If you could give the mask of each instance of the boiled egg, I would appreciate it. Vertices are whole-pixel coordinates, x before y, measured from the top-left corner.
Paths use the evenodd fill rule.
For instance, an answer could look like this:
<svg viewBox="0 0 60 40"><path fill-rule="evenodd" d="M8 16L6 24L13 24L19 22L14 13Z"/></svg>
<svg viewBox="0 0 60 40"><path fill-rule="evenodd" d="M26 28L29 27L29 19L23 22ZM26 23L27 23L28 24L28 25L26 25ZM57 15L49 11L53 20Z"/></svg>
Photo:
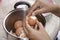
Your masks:
<svg viewBox="0 0 60 40"><path fill-rule="evenodd" d="M18 21L16 21L14 25L15 29L19 29L18 28L23 26L23 22L20 20Z"/></svg>
<svg viewBox="0 0 60 40"><path fill-rule="evenodd" d="M22 28L18 28L19 29L16 29L15 33L17 36L21 36L19 35L21 34L23 29Z"/></svg>
<svg viewBox="0 0 60 40"><path fill-rule="evenodd" d="M34 26L37 22L37 18L35 16L32 16L28 17L28 24L32 26Z"/></svg>

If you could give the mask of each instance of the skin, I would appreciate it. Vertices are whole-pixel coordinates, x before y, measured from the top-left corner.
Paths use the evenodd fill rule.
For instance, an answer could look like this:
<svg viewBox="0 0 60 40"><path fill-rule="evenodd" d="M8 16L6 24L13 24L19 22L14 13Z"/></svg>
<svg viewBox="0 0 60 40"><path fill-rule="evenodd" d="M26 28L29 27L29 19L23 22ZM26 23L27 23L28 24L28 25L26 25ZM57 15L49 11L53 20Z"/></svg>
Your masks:
<svg viewBox="0 0 60 40"><path fill-rule="evenodd" d="M44 13L51 12L56 15L60 17L60 6L48 3L42 1L44 0L36 0L35 4L31 7L29 11L28 16L31 16L32 14L36 15L40 13Z"/></svg>
<svg viewBox="0 0 60 40"><path fill-rule="evenodd" d="M28 15L28 17L34 14L35 15L39 14L40 13L44 13L51 12L59 17L60 17L60 6L52 4L48 4L47 2L47 4L41 0L36 0L35 4L30 8ZM45 29L44 29L42 24L38 22L37 23L38 27L39 25L39 30L36 29L36 26L34 30L32 27L27 23L29 22L26 22L26 27L24 27L24 31L28 37L32 40L51 40Z"/></svg>
<svg viewBox="0 0 60 40"><path fill-rule="evenodd" d="M30 40L51 40L49 36L43 27L43 25L39 22L37 20L37 24L39 26L39 30L36 29L37 26L33 29L28 23L27 21L26 23L26 27L24 27L24 31L26 34L28 38L29 36Z"/></svg>

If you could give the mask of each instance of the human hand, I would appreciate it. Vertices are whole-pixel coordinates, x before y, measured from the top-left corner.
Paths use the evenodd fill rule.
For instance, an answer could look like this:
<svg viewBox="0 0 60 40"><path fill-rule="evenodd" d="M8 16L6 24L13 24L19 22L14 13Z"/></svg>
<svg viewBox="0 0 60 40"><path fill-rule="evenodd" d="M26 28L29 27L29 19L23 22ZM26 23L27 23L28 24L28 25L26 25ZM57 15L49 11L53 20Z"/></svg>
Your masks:
<svg viewBox="0 0 60 40"><path fill-rule="evenodd" d="M54 14L58 12L58 8L59 8L57 5L51 4L44 2L42 1L44 0L36 0L35 4L33 5L29 11L28 16L31 16L32 14L36 15L40 13L42 13L53 12ZM59 13L60 13L60 12L59 11ZM58 16L58 15L57 14L57 16Z"/></svg>
<svg viewBox="0 0 60 40"><path fill-rule="evenodd" d="M45 30L43 26L40 22L37 22L37 24L39 28L39 30L37 30L37 25L34 30L32 27L27 23L29 22L26 22L26 27L24 27L24 31L26 34L29 39L30 37L30 40L50 40L50 38L46 31Z"/></svg>

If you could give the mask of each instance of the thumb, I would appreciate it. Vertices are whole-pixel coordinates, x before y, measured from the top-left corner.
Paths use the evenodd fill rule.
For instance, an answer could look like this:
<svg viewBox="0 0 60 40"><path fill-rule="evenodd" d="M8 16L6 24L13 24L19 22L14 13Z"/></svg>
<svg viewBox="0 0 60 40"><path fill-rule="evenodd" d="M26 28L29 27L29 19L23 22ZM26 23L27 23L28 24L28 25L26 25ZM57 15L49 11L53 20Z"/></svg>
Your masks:
<svg viewBox="0 0 60 40"><path fill-rule="evenodd" d="M43 26L41 22L37 21L37 24L39 28L39 30L42 30L43 28Z"/></svg>
<svg viewBox="0 0 60 40"><path fill-rule="evenodd" d="M45 13L49 12L49 10L45 8L41 8L41 9L34 11L33 14L36 15L41 13Z"/></svg>

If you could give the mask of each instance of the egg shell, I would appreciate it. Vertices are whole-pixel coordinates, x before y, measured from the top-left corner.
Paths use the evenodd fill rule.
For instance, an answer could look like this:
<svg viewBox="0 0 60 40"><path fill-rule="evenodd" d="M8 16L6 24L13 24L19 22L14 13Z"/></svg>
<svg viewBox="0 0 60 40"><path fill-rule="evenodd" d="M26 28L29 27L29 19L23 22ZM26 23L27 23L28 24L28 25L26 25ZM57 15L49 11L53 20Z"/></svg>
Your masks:
<svg viewBox="0 0 60 40"><path fill-rule="evenodd" d="M37 20L35 16L30 16L28 19L28 24L32 26L34 26L37 22Z"/></svg>

